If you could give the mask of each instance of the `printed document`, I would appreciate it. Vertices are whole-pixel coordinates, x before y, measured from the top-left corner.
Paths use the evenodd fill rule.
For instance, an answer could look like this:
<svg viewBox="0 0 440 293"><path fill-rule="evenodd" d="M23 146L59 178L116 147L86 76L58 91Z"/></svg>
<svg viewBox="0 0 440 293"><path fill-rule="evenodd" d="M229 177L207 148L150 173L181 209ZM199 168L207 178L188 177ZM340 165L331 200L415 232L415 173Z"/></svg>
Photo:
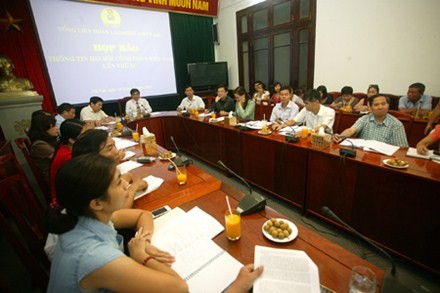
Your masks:
<svg viewBox="0 0 440 293"><path fill-rule="evenodd" d="M315 264L304 251L288 249L281 249L259 246L255 246L255 256L254 263L255 267L262 265L264 266L264 271L254 284L253 293L267 293L271 292L284 293L319 293L320 289L318 268Z"/></svg>

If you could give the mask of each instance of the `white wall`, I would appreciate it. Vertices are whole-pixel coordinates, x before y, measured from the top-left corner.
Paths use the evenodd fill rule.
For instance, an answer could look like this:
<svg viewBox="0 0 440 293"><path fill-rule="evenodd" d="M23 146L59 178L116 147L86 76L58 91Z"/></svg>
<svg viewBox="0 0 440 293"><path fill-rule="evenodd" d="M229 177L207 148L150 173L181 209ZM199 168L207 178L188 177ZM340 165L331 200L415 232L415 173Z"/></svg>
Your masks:
<svg viewBox="0 0 440 293"><path fill-rule="evenodd" d="M315 88L322 83L331 91L338 91L345 85L353 86L355 92L365 92L369 83L379 83L382 92L399 95L406 93L408 85L414 82L423 82L426 86L426 94L440 96L440 18L437 14L440 10L440 1L436 0L317 0L316 44L315 51ZM218 20L220 45L216 46L216 60L229 62L230 88L238 85L238 70L236 25L235 12L263 1L237 0L221 0Z"/></svg>

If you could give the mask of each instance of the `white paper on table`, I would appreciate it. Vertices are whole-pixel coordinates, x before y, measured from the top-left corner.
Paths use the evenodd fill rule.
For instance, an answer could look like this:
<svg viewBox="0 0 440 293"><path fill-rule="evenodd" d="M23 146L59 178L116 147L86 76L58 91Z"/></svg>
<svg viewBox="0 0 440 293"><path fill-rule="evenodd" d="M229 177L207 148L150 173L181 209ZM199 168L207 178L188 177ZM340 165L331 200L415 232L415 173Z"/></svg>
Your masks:
<svg viewBox="0 0 440 293"><path fill-rule="evenodd" d="M210 113L201 113L200 112L199 117L202 117L211 116L213 112L208 112Z"/></svg>
<svg viewBox="0 0 440 293"><path fill-rule="evenodd" d="M136 200L137 199L144 196L145 195L154 191L160 187L160 185L165 181L161 178L156 177L154 176L150 175L142 179L148 183L148 186L146 190L136 192L134 199Z"/></svg>
<svg viewBox="0 0 440 293"><path fill-rule="evenodd" d="M131 151L126 151L125 154L125 158L124 156L123 160L127 160L136 155L136 153Z"/></svg>
<svg viewBox="0 0 440 293"><path fill-rule="evenodd" d="M364 147L364 151L369 151L381 153L390 156L392 156L400 147L381 142L373 140L367 140L367 141Z"/></svg>
<svg viewBox="0 0 440 293"><path fill-rule="evenodd" d="M410 147L407 152L406 155L407 156L419 158L425 159L429 159L433 156L435 156L433 150L428 150L427 154L425 155L421 155L417 153L417 149L415 148Z"/></svg>
<svg viewBox="0 0 440 293"><path fill-rule="evenodd" d="M162 114L162 112L152 112L151 111L150 116L154 116Z"/></svg>
<svg viewBox="0 0 440 293"><path fill-rule="evenodd" d="M115 143L116 148L119 149L124 149L129 147L136 146L138 143L131 140L123 139L114 137L113 139Z"/></svg>
<svg viewBox="0 0 440 293"><path fill-rule="evenodd" d="M253 293L273 292L282 293L320 293L319 275L317 266L304 251L288 249L282 249L259 246L257 244L255 251L254 263L255 267L262 265L264 266L264 270L261 276L254 282Z"/></svg>
<svg viewBox="0 0 440 293"><path fill-rule="evenodd" d="M353 146L356 148L364 148L365 145L367 141L363 139L349 138L348 138L340 143L341 147L342 146L354 147Z"/></svg>
<svg viewBox="0 0 440 293"><path fill-rule="evenodd" d="M127 161L118 165L117 166L117 167L121 173L122 174L124 174L130 171L131 170L139 167L143 165L142 164L137 162L131 161Z"/></svg>
<svg viewBox="0 0 440 293"><path fill-rule="evenodd" d="M302 129L302 128L296 125L294 126L287 126L278 131L278 134L286 136L287 135L293 135L299 133L300 133L300 129Z"/></svg>
<svg viewBox="0 0 440 293"><path fill-rule="evenodd" d="M246 127L257 130L261 130L263 125L263 122L261 121L250 121L245 124L246 126ZM268 121L266 123L267 127L268 126L274 123L271 123L273 122Z"/></svg>
<svg viewBox="0 0 440 293"><path fill-rule="evenodd" d="M109 128L105 126L98 126L93 129L97 129L107 131L109 130Z"/></svg>

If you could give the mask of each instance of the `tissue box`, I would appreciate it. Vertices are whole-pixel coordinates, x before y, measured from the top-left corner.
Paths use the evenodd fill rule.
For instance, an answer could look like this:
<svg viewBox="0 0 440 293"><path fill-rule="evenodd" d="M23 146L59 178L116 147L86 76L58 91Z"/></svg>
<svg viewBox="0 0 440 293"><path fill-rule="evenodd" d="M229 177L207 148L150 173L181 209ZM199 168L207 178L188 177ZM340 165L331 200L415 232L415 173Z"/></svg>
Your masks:
<svg viewBox="0 0 440 293"><path fill-rule="evenodd" d="M141 145L144 156L154 156L158 155L157 145L155 135L151 133L147 135L142 135L140 141L141 141Z"/></svg>
<svg viewBox="0 0 440 293"><path fill-rule="evenodd" d="M237 117L231 116L233 117L225 117L224 124L227 126L236 126L237 124Z"/></svg>
<svg viewBox="0 0 440 293"><path fill-rule="evenodd" d="M330 134L326 134L312 133L311 138L312 147L319 149L324 149L330 146L331 140L331 136Z"/></svg>

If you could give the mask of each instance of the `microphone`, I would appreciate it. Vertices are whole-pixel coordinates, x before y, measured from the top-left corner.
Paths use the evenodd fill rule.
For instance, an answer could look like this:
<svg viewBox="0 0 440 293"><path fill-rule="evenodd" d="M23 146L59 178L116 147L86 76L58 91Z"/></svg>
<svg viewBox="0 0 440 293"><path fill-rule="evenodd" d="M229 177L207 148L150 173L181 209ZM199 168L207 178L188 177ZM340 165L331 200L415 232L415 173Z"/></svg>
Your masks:
<svg viewBox="0 0 440 293"><path fill-rule="evenodd" d="M150 115L150 114L143 104L140 104L140 105L143 109L144 115L143 113L143 117L149 117Z"/></svg>
<svg viewBox="0 0 440 293"><path fill-rule="evenodd" d="M286 126L290 128L293 132L293 134L287 134L287 132L285 138L286 142L291 142L295 143L299 142L299 138L296 136L296 132L294 128L291 126L286 124ZM280 119L283 123L285 123L284 121Z"/></svg>
<svg viewBox="0 0 440 293"><path fill-rule="evenodd" d="M256 194L252 194L252 189L249 183L243 178L237 174L229 168L220 160L218 160L218 164L225 168L228 172L232 174L241 181L248 187L249 193L244 196L239 203L237 207L237 211L242 215L245 215L257 212L262 209L266 206L266 199L260 195Z"/></svg>
<svg viewBox="0 0 440 293"><path fill-rule="evenodd" d="M340 136L339 138L343 139L338 143L340 143L345 140L346 140L351 143L352 148L351 149L345 148L340 148L339 154L341 155L339 156L355 158L356 156L356 151L354 145L352 141L347 139L349 137L345 136Z"/></svg>
<svg viewBox="0 0 440 293"><path fill-rule="evenodd" d="M332 219L343 226L347 228L358 237L368 243L383 255L390 261L391 265L391 270L386 270L383 280L381 288L381 293L391 293L396 292L403 293L418 292L414 291L402 284L398 277L396 269L396 265L394 259L383 249L349 225L342 220L332 211L326 206L322 206L321 209L321 214L328 218Z"/></svg>
<svg viewBox="0 0 440 293"><path fill-rule="evenodd" d="M174 160L175 165L176 165L179 167L186 166L194 162L191 161L193 160L188 159L187 157L183 156L182 155L174 140L173 136L170 136L170 138L177 151L178 156L179 157ZM168 168L168 170L174 170L175 168L176 167L172 164L170 164Z"/></svg>

